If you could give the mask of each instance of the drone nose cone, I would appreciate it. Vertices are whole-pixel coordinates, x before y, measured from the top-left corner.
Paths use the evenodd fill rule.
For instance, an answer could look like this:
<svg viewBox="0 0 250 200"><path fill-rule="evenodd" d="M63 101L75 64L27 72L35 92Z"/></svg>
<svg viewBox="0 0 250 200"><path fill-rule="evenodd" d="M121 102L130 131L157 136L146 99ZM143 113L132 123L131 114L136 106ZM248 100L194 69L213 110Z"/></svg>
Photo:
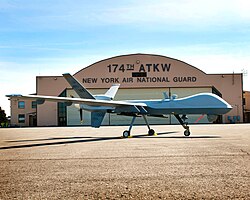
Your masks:
<svg viewBox="0 0 250 200"><path fill-rule="evenodd" d="M224 100L223 101L225 110L227 111L225 112L230 112L228 111L232 110L232 106Z"/></svg>
<svg viewBox="0 0 250 200"><path fill-rule="evenodd" d="M226 102L225 107L224 111L225 109L225 113L227 113L231 111L233 107L229 104Z"/></svg>

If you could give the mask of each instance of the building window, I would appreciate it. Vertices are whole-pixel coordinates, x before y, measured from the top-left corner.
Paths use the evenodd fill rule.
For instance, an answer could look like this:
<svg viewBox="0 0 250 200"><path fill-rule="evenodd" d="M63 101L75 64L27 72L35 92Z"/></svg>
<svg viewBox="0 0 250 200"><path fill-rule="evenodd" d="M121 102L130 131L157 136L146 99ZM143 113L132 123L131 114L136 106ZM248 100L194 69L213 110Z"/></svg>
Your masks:
<svg viewBox="0 0 250 200"><path fill-rule="evenodd" d="M18 108L20 109L24 109L25 107L25 102L23 101L19 101L18 104Z"/></svg>
<svg viewBox="0 0 250 200"><path fill-rule="evenodd" d="M36 101L32 101L32 108L37 108L37 102Z"/></svg>
<svg viewBox="0 0 250 200"><path fill-rule="evenodd" d="M19 114L18 117L18 122L21 123L25 123L25 114Z"/></svg>

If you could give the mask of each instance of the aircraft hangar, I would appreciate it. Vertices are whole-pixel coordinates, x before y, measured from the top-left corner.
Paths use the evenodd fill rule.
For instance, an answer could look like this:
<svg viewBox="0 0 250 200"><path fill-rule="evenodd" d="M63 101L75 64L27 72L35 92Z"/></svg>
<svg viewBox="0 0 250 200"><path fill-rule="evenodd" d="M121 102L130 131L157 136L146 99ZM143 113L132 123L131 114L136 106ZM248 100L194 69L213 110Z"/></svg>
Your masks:
<svg viewBox="0 0 250 200"><path fill-rule="evenodd" d="M112 84L120 84L120 88L114 100L147 99L164 99L163 92L167 92L169 96L176 95L180 98L198 93L207 92L216 94L226 100L234 109L225 115L219 117L216 123L239 123L243 122L243 79L241 73L223 74L208 74L193 66L180 60L160 55L146 54L128 54L114 57L99 61L89 66L83 68L74 74L74 77L82 84L93 94L104 94ZM11 125L26 126L63 126L90 125L90 112L84 111L83 122L81 125L79 110L73 105L67 106L63 103L46 102L40 105L36 105L36 102L11 100ZM78 97L74 91L62 76L36 76L36 94L38 95ZM131 117L110 114L106 114L102 125L126 125L130 123ZM176 118L170 115L163 118L149 117L150 124L177 124ZM190 123L210 123L204 115L190 115L188 121ZM143 119L137 118L135 124L144 124Z"/></svg>

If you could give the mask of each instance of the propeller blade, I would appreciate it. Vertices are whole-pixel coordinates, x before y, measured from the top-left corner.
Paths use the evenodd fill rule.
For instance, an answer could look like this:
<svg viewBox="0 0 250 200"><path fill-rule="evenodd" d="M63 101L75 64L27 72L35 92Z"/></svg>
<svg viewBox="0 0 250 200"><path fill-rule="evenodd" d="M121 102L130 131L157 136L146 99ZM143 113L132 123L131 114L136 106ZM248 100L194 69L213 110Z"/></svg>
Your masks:
<svg viewBox="0 0 250 200"><path fill-rule="evenodd" d="M83 110L84 109L80 108L80 122L82 125L83 121Z"/></svg>

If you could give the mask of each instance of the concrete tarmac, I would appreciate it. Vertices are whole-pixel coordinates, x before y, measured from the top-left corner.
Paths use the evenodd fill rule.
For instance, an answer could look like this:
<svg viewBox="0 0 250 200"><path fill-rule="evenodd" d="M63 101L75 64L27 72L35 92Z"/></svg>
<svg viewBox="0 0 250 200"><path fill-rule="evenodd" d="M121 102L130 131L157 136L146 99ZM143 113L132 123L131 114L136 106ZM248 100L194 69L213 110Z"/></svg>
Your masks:
<svg viewBox="0 0 250 200"><path fill-rule="evenodd" d="M147 130L145 126L134 126L132 132L134 138L121 139L122 132L128 128L123 126L103 127L96 129L86 127L22 128L0 129L0 199L250 199L250 124L238 124L234 125L191 125L191 137L184 137L182 127L174 125L168 126L152 126L158 134L157 136L147 136Z"/></svg>

